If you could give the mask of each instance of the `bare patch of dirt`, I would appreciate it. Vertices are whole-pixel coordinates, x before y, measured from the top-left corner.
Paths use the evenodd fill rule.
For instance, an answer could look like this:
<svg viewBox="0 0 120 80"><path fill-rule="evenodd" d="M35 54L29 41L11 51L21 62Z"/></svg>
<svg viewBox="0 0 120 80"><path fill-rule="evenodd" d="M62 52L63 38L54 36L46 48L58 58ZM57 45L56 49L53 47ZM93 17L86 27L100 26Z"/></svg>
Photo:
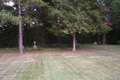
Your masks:
<svg viewBox="0 0 120 80"><path fill-rule="evenodd" d="M119 58L115 58L115 60L119 60Z"/></svg>
<svg viewBox="0 0 120 80"><path fill-rule="evenodd" d="M3 55L0 54L0 61L2 59Z"/></svg>
<svg viewBox="0 0 120 80"><path fill-rule="evenodd" d="M98 51L93 50L77 50L75 51L66 51L61 54L85 54L90 53L88 54L96 52Z"/></svg>
<svg viewBox="0 0 120 80"><path fill-rule="evenodd" d="M101 58L98 56L91 56L88 58Z"/></svg>
<svg viewBox="0 0 120 80"><path fill-rule="evenodd" d="M33 62L36 60L32 59L31 60L23 61L24 63Z"/></svg>
<svg viewBox="0 0 120 80"><path fill-rule="evenodd" d="M0 56L1 57L2 57L1 53Z"/></svg>
<svg viewBox="0 0 120 80"><path fill-rule="evenodd" d="M82 50L84 49L80 50L73 51L71 50L64 50L64 48L62 52L62 49L63 47L60 48L60 47L57 48L46 48L47 50L51 50L49 51L44 50L46 51L27 51L23 54L21 54L17 52L11 53L7 53L3 55L3 56L7 57L11 57L17 59L15 58L20 59L25 58L26 60L30 60L41 55L47 55L45 54L52 55L61 54L62 56L71 57L80 57L80 54L89 54L97 52L96 50ZM57 49L61 51L55 51L54 50L54 49L56 50ZM0 55L0 59L1 59L2 55ZM92 57L91 57L89 58L94 58Z"/></svg>
<svg viewBox="0 0 120 80"><path fill-rule="evenodd" d="M99 51L102 52L107 52L105 51Z"/></svg>
<svg viewBox="0 0 120 80"><path fill-rule="evenodd" d="M18 57L21 58L32 59L39 56L41 54L37 53L25 53L27 54L23 54L20 56Z"/></svg>
<svg viewBox="0 0 120 80"><path fill-rule="evenodd" d="M78 56L73 55L73 56L64 56L69 58L70 57L70 58L73 57L82 57L80 55Z"/></svg>

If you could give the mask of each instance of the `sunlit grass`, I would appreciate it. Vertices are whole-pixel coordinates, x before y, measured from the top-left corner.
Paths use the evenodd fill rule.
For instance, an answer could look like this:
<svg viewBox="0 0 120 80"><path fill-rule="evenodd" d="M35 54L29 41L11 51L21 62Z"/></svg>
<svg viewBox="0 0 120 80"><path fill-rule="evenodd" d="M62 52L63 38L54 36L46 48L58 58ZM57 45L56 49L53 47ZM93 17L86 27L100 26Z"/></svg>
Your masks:
<svg viewBox="0 0 120 80"><path fill-rule="evenodd" d="M82 45L78 47L77 46L77 51L74 52L70 51L72 50L72 47L48 48L43 48L39 50L32 50L32 47L30 51L26 49L26 54L19 54L17 50L15 48L16 52L15 53L13 49L10 50L8 50L12 52L7 52L7 55L5 51L6 50L1 51L0 56L0 80L120 80L120 46L112 45L108 45L104 46L100 45Z"/></svg>

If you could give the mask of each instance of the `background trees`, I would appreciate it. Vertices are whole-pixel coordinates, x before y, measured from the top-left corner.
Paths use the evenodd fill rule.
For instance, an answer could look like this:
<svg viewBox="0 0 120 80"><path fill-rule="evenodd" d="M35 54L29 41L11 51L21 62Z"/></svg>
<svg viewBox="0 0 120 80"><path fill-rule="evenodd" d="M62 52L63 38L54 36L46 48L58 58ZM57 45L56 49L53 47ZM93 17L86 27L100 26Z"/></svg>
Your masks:
<svg viewBox="0 0 120 80"><path fill-rule="evenodd" d="M105 19L105 15L102 10L103 7L95 0L90 1L80 0L61 0L59 1L60 9L53 9L52 13L54 16L58 16L59 21L60 19L59 24L60 25L62 32L63 32L67 34L72 34L73 36L73 51L75 51L75 35L77 32L81 34L83 33L87 33L86 34L91 32L92 33L100 33L109 31L110 29L106 24ZM55 29L54 25L53 28L54 29Z"/></svg>
<svg viewBox="0 0 120 80"><path fill-rule="evenodd" d="M11 8L13 8L15 9L9 12L8 11L10 10L6 10L7 13L3 13L6 15L7 15L12 13L13 15L12 16L15 17L16 15L17 19L17 22L15 18L12 19L11 16L10 15L9 15L10 17L9 19L10 21L15 20L15 23L19 25L19 45L20 53L23 53L23 30L24 24L28 23L29 21L29 23L33 22L37 22L37 20L34 20L37 18L31 18L34 17L30 15L32 14L28 14L26 13L30 12L32 9L34 13L34 11L36 8L35 9L36 5L38 7L44 6L45 4L42 0L38 1L39 0L33 0L35 1L31 0L27 1L29 0L13 0L13 1L15 5L15 6ZM8 17L5 17L5 19L8 19ZM31 6L32 4L32 8Z"/></svg>
<svg viewBox="0 0 120 80"><path fill-rule="evenodd" d="M107 39L106 43L116 43L120 38L118 37L120 33L119 32L119 5L119 0L114 0L116 1L110 0L104 0L104 5L102 0L97 1L95 0L88 1L82 0L60 0L58 1L54 0L48 1L50 0L20 0L18 3L18 0L11 0L14 2L14 6L7 6L3 4L5 0L2 0L1 0L0 11L0 36L3 38L0 38L1 44L0 42L1 47L11 47L18 46L18 41L17 39L19 38L19 41L20 53L23 53L23 44L26 46L33 45L33 43L34 39L37 43L37 45L44 46L49 45L56 44L56 42L67 43L67 44L72 42L70 41L73 41L73 51L75 51L75 40L77 39L79 44L80 43L94 43L92 42L96 41L99 43L103 40L102 44L105 44L105 39ZM18 35L18 24L20 28L19 31L19 36ZM71 39L71 35L73 36L73 40ZM107 21L105 21L106 16L107 17ZM111 28L114 28L111 32ZM20 39L19 37L20 35L21 35ZM6 0L6 1L9 1L10 0ZM109 25L113 24L112 25L112 26Z"/></svg>
<svg viewBox="0 0 120 80"><path fill-rule="evenodd" d="M120 24L119 22L120 20L120 14L119 16L120 10L119 9L120 5L120 1L118 0L106 0L103 2L107 5L106 6L109 10L109 12L107 12L107 17L109 24L108 25L114 30L110 31L107 35L108 35L108 43L111 44L116 44L118 40L119 42L120 38L120 37L118 37L120 33L119 34L120 30L120 26L119 28Z"/></svg>

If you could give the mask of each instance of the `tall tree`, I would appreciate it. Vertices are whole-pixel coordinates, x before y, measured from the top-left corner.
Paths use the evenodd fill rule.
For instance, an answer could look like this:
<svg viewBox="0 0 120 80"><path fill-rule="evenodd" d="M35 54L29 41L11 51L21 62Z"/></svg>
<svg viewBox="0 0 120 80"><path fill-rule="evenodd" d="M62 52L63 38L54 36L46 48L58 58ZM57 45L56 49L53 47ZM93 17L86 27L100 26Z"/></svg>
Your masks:
<svg viewBox="0 0 120 80"><path fill-rule="evenodd" d="M21 54L23 54L23 25L26 23L30 23L30 24L34 22L34 23L39 24L36 18L35 18L30 14L33 13L35 12L33 11L37 8L36 7L42 8L41 7L47 4L41 0L12 0L13 1L15 5L13 8L15 8L11 11L6 10L6 12L4 13L0 13L0 17L4 17L1 19L8 19L6 20L11 21L17 24L18 26L19 24L19 49ZM11 1L11 0L7 0L7 1ZM3 14L5 15L2 15Z"/></svg>
<svg viewBox="0 0 120 80"><path fill-rule="evenodd" d="M19 49L21 54L23 54L23 36L22 25L22 21L20 19L19 23ZM21 6L21 2L20 1L22 0L18 0L18 12L19 18L21 18L21 10L22 12Z"/></svg>
<svg viewBox="0 0 120 80"><path fill-rule="evenodd" d="M105 14L102 13L101 9L101 5L95 0L88 1L84 0L60 0L59 3L60 3L60 7L61 9L59 10L53 9L52 14L56 16L57 15L58 15L61 22L62 27L61 31L62 31L67 34L72 34L73 36L73 51L75 51L75 36L76 32L81 33L79 34L84 33L90 33L88 32L94 33L101 32L99 31L104 29L102 28L107 28L104 30L108 31L109 29L109 28L104 21L105 19Z"/></svg>
<svg viewBox="0 0 120 80"><path fill-rule="evenodd" d="M117 35L118 33L119 35L118 30L120 30L120 26L119 28L120 24L119 22L120 20L120 14L119 16L120 10L119 11L120 4L120 0L100 0L104 3L102 3L104 7L104 8L108 9L106 11L106 21L108 22L108 26L112 28L114 31L111 31L109 35L109 36L114 36L114 40L112 39L109 41L113 41L115 42L111 42L114 43L116 42L114 41L118 38L115 39L116 36L117 38ZM106 41L105 37L106 35L104 32L103 37L103 44L105 44L105 39ZM116 34L116 35L110 35L111 34ZM114 32L115 32L116 33L114 33Z"/></svg>

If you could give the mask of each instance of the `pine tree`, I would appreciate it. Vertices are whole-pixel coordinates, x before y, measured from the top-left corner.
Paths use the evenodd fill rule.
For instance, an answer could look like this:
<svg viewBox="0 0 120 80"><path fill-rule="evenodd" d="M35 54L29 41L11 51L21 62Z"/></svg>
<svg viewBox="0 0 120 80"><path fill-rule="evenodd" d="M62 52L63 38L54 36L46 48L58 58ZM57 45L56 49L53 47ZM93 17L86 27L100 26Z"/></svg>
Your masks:
<svg viewBox="0 0 120 80"><path fill-rule="evenodd" d="M60 22L62 26L61 26L62 28L61 29L64 33L68 34L72 34L73 36L73 51L75 51L75 33L77 32L81 34L82 33L89 33L89 32L93 33L102 32L99 30L103 30L105 29L106 32L107 30L108 32L109 28L106 24L106 22L104 22L105 18L105 14L103 13L102 13L101 9L102 11L101 7L102 8L100 4L95 0L88 1L84 0L61 0L59 1L60 5L60 9L59 10L53 9L51 14L56 16L57 15L58 15L61 22ZM104 29L102 29L103 27Z"/></svg>
<svg viewBox="0 0 120 80"><path fill-rule="evenodd" d="M16 4L13 6L17 9L10 10L12 11L7 10L3 12L4 11L0 12L0 18L1 16L3 21L4 20L10 21L16 24L17 25L19 25L19 45L20 53L23 54L23 25L26 23L30 23L31 25L32 22L36 22L34 23L39 24L36 18L33 17L32 14L29 13L34 13L34 9L35 11L36 7L41 8L41 7L46 5L46 3L41 0L12 0L12 1ZM7 0L7 1L11 1L11 0ZM4 0L2 1L5 2Z"/></svg>

